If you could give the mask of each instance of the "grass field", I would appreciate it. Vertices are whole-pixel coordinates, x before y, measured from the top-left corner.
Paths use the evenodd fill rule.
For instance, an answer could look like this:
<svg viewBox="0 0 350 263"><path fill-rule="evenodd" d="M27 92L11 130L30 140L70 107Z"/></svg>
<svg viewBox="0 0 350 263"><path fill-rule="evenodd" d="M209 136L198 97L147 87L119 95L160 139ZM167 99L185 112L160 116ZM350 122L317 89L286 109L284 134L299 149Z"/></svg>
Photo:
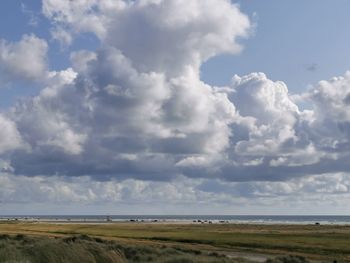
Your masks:
<svg viewBox="0 0 350 263"><path fill-rule="evenodd" d="M123 247L133 246L157 250L158 255L162 249L174 249L181 252L179 256L187 256L181 254L189 251L192 258L193 254L203 257L201 262L232 262L230 261L204 261L204 255L225 255L227 260L231 258L242 257L249 260L271 258L276 256L297 255L314 261L333 262L350 262L350 226L323 226L311 225L307 226L293 225L248 225L214 224L199 225L193 224L153 224L131 223L91 224L58 224L36 223L0 223L0 234L16 235L22 234L44 238L59 237L63 238L80 235L87 235L91 237L112 241ZM193 261L173 261L177 262L195 262Z"/></svg>

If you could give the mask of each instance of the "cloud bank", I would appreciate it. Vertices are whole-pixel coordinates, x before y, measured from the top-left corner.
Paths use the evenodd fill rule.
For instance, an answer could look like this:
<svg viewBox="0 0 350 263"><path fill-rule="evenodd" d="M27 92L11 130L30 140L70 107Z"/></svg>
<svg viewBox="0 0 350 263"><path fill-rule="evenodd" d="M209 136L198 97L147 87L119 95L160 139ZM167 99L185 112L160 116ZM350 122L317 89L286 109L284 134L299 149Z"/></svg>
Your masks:
<svg viewBox="0 0 350 263"><path fill-rule="evenodd" d="M348 193L346 174L349 170L350 136L350 74L320 83L301 96L311 107L302 111L294 101L285 83L271 80L263 73L252 73L245 76L233 76L231 83L224 87L209 86L200 79L200 66L209 59L220 54L237 54L241 51L240 39L249 37L252 27L248 17L241 12L238 6L227 0L166 0L108 1L86 0L69 1L43 0L43 13L52 22L52 37L68 47L79 34L94 34L101 46L95 51L81 50L71 52L71 69L47 72L46 60L47 42L32 35L26 36L18 43L3 42L0 46L0 73L13 78L18 76L29 79L44 78L45 85L38 96L20 101L9 111L0 116L0 153L5 164L3 170L6 174L1 178L6 182L19 181L41 182L43 188L32 187L37 199L47 195L55 199L57 192L64 198L66 194L76 201L101 200L111 186L111 195L105 199L118 200L128 191L135 193L145 186L154 190L160 183L159 195L173 192L181 195L181 181L188 180L187 192L181 196L181 200L209 198L212 191L229 196L282 196L304 191L320 193L322 186L314 189L312 181L337 182L324 188L333 193ZM77 181L88 178L91 189L84 195L64 184L67 179ZM55 188L42 180L54 181L62 177L63 181ZM187 194L192 192L204 195L199 198ZM132 188L120 186L132 182ZM21 63L30 60L34 64ZM149 190L141 190L147 195Z"/></svg>

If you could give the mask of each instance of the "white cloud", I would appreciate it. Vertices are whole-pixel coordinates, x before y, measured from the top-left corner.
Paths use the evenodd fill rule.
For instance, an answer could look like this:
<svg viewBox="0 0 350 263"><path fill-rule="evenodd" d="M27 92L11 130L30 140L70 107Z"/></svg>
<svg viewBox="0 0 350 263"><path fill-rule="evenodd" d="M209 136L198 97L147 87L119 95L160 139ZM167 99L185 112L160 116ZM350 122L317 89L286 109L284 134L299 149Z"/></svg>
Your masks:
<svg viewBox="0 0 350 263"><path fill-rule="evenodd" d="M16 105L12 115L16 122L20 131L21 135L25 137L27 142L35 152L36 147L43 147L52 146L58 149L62 149L65 153L74 155L79 154L83 151L82 146L86 139L86 134L75 131L73 124L69 122L70 117L68 112L61 111L65 101L69 98L71 86L77 74L71 69L60 72L50 72L47 79L51 86L44 89L40 92L40 95L29 101L25 101Z"/></svg>
<svg viewBox="0 0 350 263"><path fill-rule="evenodd" d="M220 53L237 53L242 49L237 41L238 37L248 37L250 25L249 19L241 13L238 7L227 0L198 0L186 1L182 0L152 1L102 1L90 0L68 1L44 0L43 5L43 13L60 27L54 30L56 36L67 36L71 34L90 32L95 34L104 43L117 48L128 58L137 70L147 72L151 71L164 72L169 76L178 75L186 71L186 67L194 67L197 71L204 61ZM67 32L63 33L64 27Z"/></svg>
<svg viewBox="0 0 350 263"><path fill-rule="evenodd" d="M108 32L105 41L121 50L132 62L139 71L163 71L170 76L182 74L188 66L193 67L198 70L201 64L208 59L218 54L239 52L241 48L236 39L247 36L250 25L248 18L240 12L236 6L225 0L195 0L191 1L177 0L169 1L134 1L115 15L106 25Z"/></svg>
<svg viewBox="0 0 350 263"><path fill-rule="evenodd" d="M51 35L54 40L58 41L61 45L61 47L66 47L72 44L73 40L73 38L72 34L68 32L62 28L60 27L56 27L56 28L51 30Z"/></svg>
<svg viewBox="0 0 350 263"><path fill-rule="evenodd" d="M249 134L249 140L243 140L236 145L236 151L238 154L259 155L265 155L274 154L279 151L282 144L289 140L293 141L296 140L294 126L297 121L299 113L298 107L289 98L287 86L282 82L273 82L266 77L263 73L253 73L244 77L234 76L233 81L233 90L230 96L231 101L233 102L243 120L240 124L248 124Z"/></svg>
<svg viewBox="0 0 350 263"><path fill-rule="evenodd" d="M19 42L8 42L4 40L0 40L0 81L6 82L19 79L26 80L40 80L45 79L47 72L47 56L48 46L46 41L33 35L24 35Z"/></svg>
<svg viewBox="0 0 350 263"><path fill-rule="evenodd" d="M85 50L79 50L81 51L72 52L70 56L70 59L74 70L83 74L87 74L88 72L89 63L95 61L97 58L97 54L94 52L89 51Z"/></svg>
<svg viewBox="0 0 350 263"><path fill-rule="evenodd" d="M118 4L112 4L108 5L111 1L83 0L68 1L52 0L44 0L42 7L43 14L51 20L53 24L57 25L53 32L54 32L54 36L57 36L57 32L61 32L58 34L61 36L67 36L72 33L85 32L92 32L101 37L105 35L104 21L105 19L103 14L98 13L94 12L94 11L99 3L102 8L109 10ZM125 2L117 0L116 3L121 2ZM67 37L62 38L67 40Z"/></svg>
<svg viewBox="0 0 350 263"><path fill-rule="evenodd" d="M89 207L101 209L101 207L105 208L102 213L110 213L124 211L135 213L141 211L147 212L172 214L185 211L199 214L205 212L209 214L232 213L250 214L258 211L264 214L284 213L289 214L298 213L311 214L322 209L330 209L346 213L347 201L350 196L350 187L349 174L344 173L309 176L301 179L294 179L288 182L227 182L216 179L192 179L180 176L169 182L156 182L130 179L124 180L114 180L98 182L87 177L70 178L55 176L50 177L42 176L29 177L23 176L16 176L6 173L0 173L0 199L5 206L5 210L18 205L31 204L32 209L38 205L50 210L37 210L41 212L54 212L56 207L73 206L78 211L86 212Z"/></svg>
<svg viewBox="0 0 350 263"><path fill-rule="evenodd" d="M349 143L350 131L350 72L346 72L344 76L336 77L328 81L321 81L315 88L310 91L310 99L314 104L314 120L311 124L312 134L318 142L320 147L335 148L345 146Z"/></svg>
<svg viewBox="0 0 350 263"><path fill-rule="evenodd" d="M213 87L200 80L200 67L208 58L224 53L237 53L241 49L239 39L248 36L251 26L248 18L229 0L168 0L108 1L86 0L68 1L44 0L43 12L52 22L52 36L69 45L79 33L93 33L98 37L101 45L96 51L78 50L71 53L72 69L48 72L46 64L47 43L33 36L26 36L18 43L1 42L0 49L1 74L10 78L41 79L44 87L37 96L17 103L8 114L0 115L0 152L7 165L2 176L7 200L15 200L20 184L27 186L20 198L34 194L33 200L43 200L46 195L53 202L63 203L70 201L92 203L108 201L123 202L190 202L235 203L254 199L266 204L273 198L281 203L292 196L302 195L301 202L317 198L323 193L348 195L349 184L344 173L349 170L350 144L350 74L319 83L307 93L290 95L285 82L270 80L264 73L252 73L245 76L234 76L228 87ZM313 109L301 110L296 103L301 100L308 100ZM309 199L302 193L311 193Z"/></svg>
<svg viewBox="0 0 350 263"><path fill-rule="evenodd" d="M335 164L327 167L331 170L347 153L332 152L324 147L326 143L333 146L347 143L348 135L340 132L324 141L325 137L317 134L325 132L324 120L331 124L329 114L343 114L334 118L346 120L346 95L343 90L333 94L328 86L346 81L347 77L337 79L328 84L322 83L307 96L316 106L315 110L301 111L293 101L284 82L269 80L264 73L252 73L245 76L234 76L230 87L213 87L201 81L199 71L201 64L210 57L226 52L234 53L239 51L239 38L247 36L250 29L250 22L237 6L225 0L185 1L180 0L158 1L114 1L110 2L89 0L67 1L45 0L43 4L43 12L53 22L53 28L60 28L72 36L85 32L95 33L102 43L97 51L78 50L71 54L72 69L46 74L46 87L34 98L17 105L12 115L20 133L31 148L30 154L18 151L11 159L16 173L80 176L91 175L97 180L108 178L130 178L161 180L168 180L178 174L195 177L217 176L231 181L252 180L283 180L312 173L319 173L326 162ZM322 103L329 103L331 107L323 108L317 106L322 97L334 99ZM42 157L52 156L53 162L42 164ZM337 129L341 126L333 125L330 130ZM342 129L347 129L344 121Z"/></svg>
<svg viewBox="0 0 350 263"><path fill-rule="evenodd" d="M235 108L225 92L207 85L200 80L199 73L200 64L211 56L224 52L239 52L237 38L248 35L249 19L239 11L238 7L225 0L194 1L189 4L195 9L188 13L187 2L175 0L154 2L150 1L121 2L117 5L92 1L63 2L50 0L44 1L43 12L56 26L65 27L70 35L88 31L96 34L102 42L101 48L95 52L81 50L71 54L71 61L78 74L77 78L71 83L56 84L53 78L47 80L47 86L37 97L16 107L14 117L21 132L27 139L32 148L30 156L20 153L15 158L16 173L43 174L41 173L77 175L87 174L99 177L128 177L169 178L179 173L175 164L194 156L201 156L213 161L215 155L219 155L228 147L231 134L229 126L237 118ZM135 25L137 19L144 19L142 26L148 33L143 35L143 43L140 47L133 35L137 33ZM48 151L61 156L56 158L59 165L40 165L40 160ZM70 164L64 162L66 154L76 155L76 159L70 159ZM157 40L162 36L169 36L162 45L157 46ZM152 53L152 59L133 56L141 53L147 56ZM91 26L84 26L91 23L101 26L101 30ZM136 158L122 158L131 154ZM81 16L87 20L80 24ZM178 46L184 46L184 50L178 50ZM117 39L124 39L128 45ZM29 165L37 160L37 164ZM105 38L103 31L108 33ZM225 22L226 27L220 26ZM119 34L118 38L111 37ZM16 162L20 158L23 162ZM141 60L146 62L143 66Z"/></svg>
<svg viewBox="0 0 350 263"><path fill-rule="evenodd" d="M2 154L8 151L23 147L23 142L20 134L17 129L16 124L11 120L1 114L0 115L0 154Z"/></svg>

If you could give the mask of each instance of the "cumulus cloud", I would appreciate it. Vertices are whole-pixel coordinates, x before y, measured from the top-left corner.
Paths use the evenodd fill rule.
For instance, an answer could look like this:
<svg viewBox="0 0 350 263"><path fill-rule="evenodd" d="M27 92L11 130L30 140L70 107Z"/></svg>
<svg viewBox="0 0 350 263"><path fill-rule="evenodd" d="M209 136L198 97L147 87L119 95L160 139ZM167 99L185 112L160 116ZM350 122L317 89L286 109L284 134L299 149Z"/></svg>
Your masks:
<svg viewBox="0 0 350 263"><path fill-rule="evenodd" d="M316 130L315 136L318 136L322 144L322 147L337 147L344 142L348 141L350 133L350 110L350 72L346 72L344 76L336 77L328 81L321 81L310 93L310 99L314 102L315 108L314 112L315 118L312 125Z"/></svg>
<svg viewBox="0 0 350 263"><path fill-rule="evenodd" d="M113 200L131 199L137 196L151 200L164 199L172 193L171 200L196 200L208 198L220 202L235 197L255 198L299 194L305 191L319 193L335 172L333 187L328 188L330 193L348 193L348 184L343 173L349 170L350 132L350 74L327 81L322 81L305 94L290 95L285 82L270 80L264 73L252 73L245 76L234 76L226 87L214 87L200 80L200 66L211 57L225 53L235 54L241 50L239 39L248 36L251 27L249 20L237 6L226 0L172 0L104 1L88 0L66 1L44 0L43 12L52 22L54 36L68 44L80 33L93 33L100 40L100 47L96 50L75 50L70 57L72 68L60 71L46 72L44 86L37 96L18 102L0 122L4 127L0 142L0 152L7 164L3 180L20 180L37 182L44 188L27 190L39 192L38 199L42 195L85 202L103 201L103 197ZM31 55L35 65L8 66L15 61L2 58L4 69L28 78L37 78L46 71L45 60L47 43L33 36L25 36L20 43L3 42L1 51L24 61L27 49L21 45L40 46ZM308 101L312 108L308 110L301 110L297 104L301 98ZM311 184L317 184L319 189L313 189ZM90 190L84 194L82 188Z"/></svg>
<svg viewBox="0 0 350 263"><path fill-rule="evenodd" d="M71 34L88 31L96 34L103 44L96 52L82 50L72 53L71 58L74 71L50 72L47 85L37 97L18 104L12 112L19 130L30 146L30 154L20 151L15 152L12 162L16 173L37 174L91 175L99 179L114 177L134 177L144 179L166 180L181 172L178 167L184 166L188 160L214 160L228 147L231 134L229 126L237 117L235 108L224 91L210 86L200 81L199 67L206 59L223 52L235 53L239 51L238 38L247 36L249 29L249 20L236 6L225 0L192 1L189 13L186 1L170 1L121 1L118 5L92 1L63 2L59 1L44 1L43 8L44 14L51 18L56 27L66 27ZM99 29L89 26L77 25L80 15L90 21L100 20ZM40 160L52 155L52 162L44 163ZM141 32L136 26L141 23L146 32ZM142 37L143 45L135 37ZM65 81L68 75L74 76ZM164 42L159 41L164 36Z"/></svg>
<svg viewBox="0 0 350 263"><path fill-rule="evenodd" d="M0 154L2 154L15 149L22 148L24 147L23 142L20 134L14 122L5 116L1 114L0 115Z"/></svg>
<svg viewBox="0 0 350 263"><path fill-rule="evenodd" d="M287 142L293 143L296 139L294 127L297 121L299 113L299 109L289 98L287 86L282 81L274 82L270 80L262 73L253 73L244 77L234 76L232 82L233 91L230 96L231 100L236 107L239 113L242 118L241 123L247 126L249 133L249 140L242 140L237 143L235 149L238 154L257 155L270 155L280 151L283 144Z"/></svg>
<svg viewBox="0 0 350 263"><path fill-rule="evenodd" d="M19 79L22 80L40 80L45 78L47 71L47 57L48 45L46 41L33 35L24 35L19 42L9 42L4 40L0 40L0 82L7 82Z"/></svg>
<svg viewBox="0 0 350 263"><path fill-rule="evenodd" d="M54 32L60 31L61 32L66 32L65 34L77 33L82 32L92 32L100 36L104 35L105 31L103 24L104 17L94 11L94 10L100 1L102 6L106 6L106 2L115 2L113 1L82 0L72 1L46 0L42 1L42 10L44 15L51 19L53 24L55 25ZM124 1L117 0L116 3L123 3ZM112 3L109 5L114 6Z"/></svg>
<svg viewBox="0 0 350 263"><path fill-rule="evenodd" d="M249 19L240 11L238 7L227 0L186 1L182 0L162 1L110 1L82 0L71 2L67 1L45 0L43 4L43 13L55 23L54 35L67 42L71 42L68 35L84 32L94 33L103 43L118 48L122 54L129 58L137 70L147 72L151 71L164 72L169 76L181 74L188 67L194 67L198 70L202 62L220 53L237 53L242 48L236 39L248 36L250 25Z"/></svg>

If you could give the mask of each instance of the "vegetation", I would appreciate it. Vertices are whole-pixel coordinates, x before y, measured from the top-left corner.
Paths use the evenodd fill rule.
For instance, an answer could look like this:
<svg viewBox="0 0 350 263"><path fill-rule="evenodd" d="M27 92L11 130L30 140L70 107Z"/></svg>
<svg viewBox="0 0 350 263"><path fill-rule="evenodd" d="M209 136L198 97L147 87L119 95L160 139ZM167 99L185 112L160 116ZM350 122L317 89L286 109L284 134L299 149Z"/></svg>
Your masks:
<svg viewBox="0 0 350 263"><path fill-rule="evenodd" d="M22 235L17 235L12 237L8 235L2 235L0 238L0 262L42 263L60 263L64 262L71 263L105 263L148 262L181 263L193 263L197 262L210 263L226 263L230 262L245 263L249 261L241 259L230 259L226 256L215 253L204 253L194 250L184 250L180 248L172 248L164 246L160 248L151 247L143 245L133 246L121 245L114 241L105 241L98 238L92 238L86 235L66 237L65 238L29 237Z"/></svg>
<svg viewBox="0 0 350 263"><path fill-rule="evenodd" d="M202 225L192 224L164 224L160 223L150 224L135 223L85 224L61 224L27 223L16 222L14 223L0 223L0 233L4 234L0 240L0 262L77 262L76 258L80 258L79 263L102 262L244 262L257 260L250 255L259 255L261 261L271 258L267 263L305 263L306 259L327 262L350 262L350 226L323 226L249 225L213 224ZM291 254L294 256L284 257Z"/></svg>

